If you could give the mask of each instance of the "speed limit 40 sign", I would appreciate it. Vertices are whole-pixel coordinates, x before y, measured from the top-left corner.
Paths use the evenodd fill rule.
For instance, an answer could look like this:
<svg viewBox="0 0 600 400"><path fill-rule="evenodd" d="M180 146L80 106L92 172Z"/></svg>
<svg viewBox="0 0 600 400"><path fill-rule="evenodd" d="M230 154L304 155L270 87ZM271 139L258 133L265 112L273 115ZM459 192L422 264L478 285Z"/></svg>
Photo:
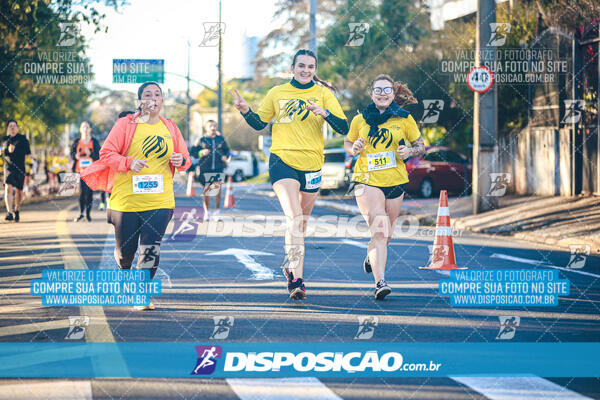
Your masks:
<svg viewBox="0 0 600 400"><path fill-rule="evenodd" d="M472 91L480 93L484 93L490 90L493 84L494 80L493 74L487 67L483 66L477 66L479 67L474 67L468 72L467 77L467 85Z"/></svg>

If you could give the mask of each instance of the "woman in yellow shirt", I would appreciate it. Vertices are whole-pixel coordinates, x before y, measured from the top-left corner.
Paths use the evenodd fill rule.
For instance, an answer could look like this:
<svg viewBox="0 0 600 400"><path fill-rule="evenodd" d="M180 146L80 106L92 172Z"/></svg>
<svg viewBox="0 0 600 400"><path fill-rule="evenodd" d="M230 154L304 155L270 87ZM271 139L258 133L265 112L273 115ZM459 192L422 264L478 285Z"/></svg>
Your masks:
<svg viewBox="0 0 600 400"><path fill-rule="evenodd" d="M139 112L117 120L100 151L100 159L89 166L81 173L81 177L92 190L102 190L111 192L110 204L107 214L107 220L114 226L116 243L115 256L119 269L130 269L139 243L139 254L136 268L149 269L151 279L155 274L159 264L161 240L172 217L175 204L173 185L173 175L176 169L184 172L192 164L183 137L173 121L160 116L163 100L162 90L156 82L145 82L138 90L138 99L141 103ZM136 309L155 309L151 302L148 306L137 306Z"/></svg>
<svg viewBox="0 0 600 400"><path fill-rule="evenodd" d="M415 121L408 111L404 110L401 106L417 102L407 86L395 81L387 74L379 74L371 83L371 104L352 120L349 133L344 142L344 149L351 155L361 154L356 163L352 179L357 204L370 229L371 239L363 266L366 273L373 273L376 285L375 298L382 301L391 291L385 280L385 268L387 257L387 247L393 233L395 222L399 214L404 196L404 186L409 180L404 162L407 158L424 154L425 146ZM411 148L404 145L407 141L411 143Z"/></svg>
<svg viewBox="0 0 600 400"><path fill-rule="evenodd" d="M330 85L318 79L316 75L317 61L316 55L309 50L301 49L294 55L291 66L293 77L290 82L273 87L262 101L256 113L252 111L237 89L228 92L235 98L235 106L253 129L261 130L273 119L272 144L270 151L269 168L270 180L287 219L285 239L285 250L286 258L283 265L283 270L288 280L288 290L292 299L305 299L306 293L303 279L304 247L304 239L307 221L313 208L321 182L321 168L324 162L324 144L322 132L323 123L326 122L337 132L344 135L348 133L348 124L342 109Z"/></svg>

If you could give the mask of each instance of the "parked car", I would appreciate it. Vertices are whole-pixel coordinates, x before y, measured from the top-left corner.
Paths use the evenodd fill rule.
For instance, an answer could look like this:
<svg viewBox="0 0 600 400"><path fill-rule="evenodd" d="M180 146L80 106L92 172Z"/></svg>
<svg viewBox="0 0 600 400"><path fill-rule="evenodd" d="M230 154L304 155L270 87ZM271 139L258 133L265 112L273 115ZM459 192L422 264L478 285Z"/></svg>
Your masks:
<svg viewBox="0 0 600 400"><path fill-rule="evenodd" d="M225 175L233 177L233 181L238 182L251 177L255 176L259 174L259 169L260 160L254 152L250 151L239 151L231 153L230 161L224 171Z"/></svg>
<svg viewBox="0 0 600 400"><path fill-rule="evenodd" d="M257 175L267 170L268 168L265 162L261 161L255 153L251 151L239 151L235 152L231 152L231 157L223 173L227 176L232 176L234 182L239 182L243 180ZM199 166L195 166L194 168L196 179L198 180L201 172Z"/></svg>
<svg viewBox="0 0 600 400"><path fill-rule="evenodd" d="M433 147L428 147L425 154L420 157L413 157L406 161L406 165L409 181L406 186L407 192L417 193L421 196L427 198L431 197L440 190L446 190L457 193L471 193L472 171L472 165L470 161L466 156L447 147L439 146Z"/></svg>
<svg viewBox="0 0 600 400"><path fill-rule="evenodd" d="M347 184L346 169L346 163L347 155L344 149L340 147L338 148L324 149L324 163L322 168L321 189L322 194L327 194L329 190L336 189L343 187Z"/></svg>

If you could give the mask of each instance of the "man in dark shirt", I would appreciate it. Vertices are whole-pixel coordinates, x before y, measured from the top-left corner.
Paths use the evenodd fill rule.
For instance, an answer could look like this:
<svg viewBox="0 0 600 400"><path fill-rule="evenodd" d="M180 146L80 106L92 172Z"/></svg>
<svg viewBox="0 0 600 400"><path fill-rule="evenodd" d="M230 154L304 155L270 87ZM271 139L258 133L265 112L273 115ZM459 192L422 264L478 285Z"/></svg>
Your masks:
<svg viewBox="0 0 600 400"><path fill-rule="evenodd" d="M19 222L20 217L19 212L23 196L23 188L25 177L25 156L31 154L29 142L25 136L18 133L18 123L14 120L9 120L7 124L7 135L0 141L0 149L5 161L4 179L5 187L5 201L7 210L7 214L4 220Z"/></svg>
<svg viewBox="0 0 600 400"><path fill-rule="evenodd" d="M200 182L204 187L203 192L203 204L205 212L204 217L205 221L209 219L210 198L209 194L215 194L214 202L215 210L212 215L215 220L219 220L219 209L221 198L221 185L223 178L223 172L227 165L227 161L230 154L230 150L224 138L217 130L217 123L212 120L207 120L206 127L207 132L200 142L199 146L194 148L196 152L193 156L199 158L199 164L201 172L200 178ZM216 194L210 190L214 183Z"/></svg>

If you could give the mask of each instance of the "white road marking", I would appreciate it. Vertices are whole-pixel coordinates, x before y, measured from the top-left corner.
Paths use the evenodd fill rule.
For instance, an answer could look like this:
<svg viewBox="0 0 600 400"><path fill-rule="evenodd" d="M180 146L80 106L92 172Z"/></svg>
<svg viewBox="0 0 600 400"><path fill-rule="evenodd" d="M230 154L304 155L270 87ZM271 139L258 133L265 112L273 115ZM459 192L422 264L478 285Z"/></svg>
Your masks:
<svg viewBox="0 0 600 400"><path fill-rule="evenodd" d="M242 400L288 400L292 399L315 400L342 400L342 399L316 378L306 377L300 377L298 378L280 378L258 379L240 379L228 378L227 382L238 397Z"/></svg>
<svg viewBox="0 0 600 400"><path fill-rule="evenodd" d="M574 269L555 266L554 265L546 264L542 261L535 260L517 257L501 254L494 253L489 257L494 258L498 258L518 262L535 265L542 267L546 267L560 270L598 278L600 278L600 275L578 270L579 269Z"/></svg>
<svg viewBox="0 0 600 400"><path fill-rule="evenodd" d="M580 400L591 399L545 379L535 376L530 377L450 377L454 380L465 385L482 394L491 400L533 400L542 399L565 400Z"/></svg>
<svg viewBox="0 0 600 400"><path fill-rule="evenodd" d="M362 242L357 241L348 239L343 239L342 242L343 243L361 248L367 249L368 247L368 245Z"/></svg>
<svg viewBox="0 0 600 400"><path fill-rule="evenodd" d="M71 380L62 380L60 381L34 382L7 384L0 384L0 399L21 400L39 400L53 399L76 400L92 400L92 392L91 381Z"/></svg>
<svg viewBox="0 0 600 400"><path fill-rule="evenodd" d="M271 253L251 250L234 248L230 248L225 250L206 254L208 256L227 255L231 255L233 256L248 269L253 273L252 279L257 280L270 280L274 279L273 271L269 268L255 261L252 256L269 255L274 255Z"/></svg>

